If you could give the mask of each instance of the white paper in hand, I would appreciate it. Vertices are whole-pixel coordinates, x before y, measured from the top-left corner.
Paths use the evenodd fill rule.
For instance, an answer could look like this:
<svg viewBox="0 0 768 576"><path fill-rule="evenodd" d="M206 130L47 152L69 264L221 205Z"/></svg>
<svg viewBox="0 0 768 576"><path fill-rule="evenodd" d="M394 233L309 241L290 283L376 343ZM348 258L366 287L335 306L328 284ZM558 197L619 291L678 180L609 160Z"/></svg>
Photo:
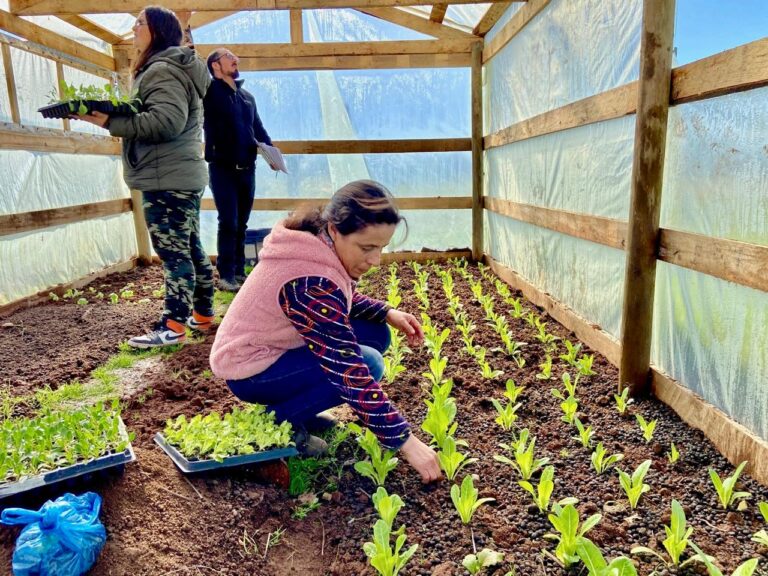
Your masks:
<svg viewBox="0 0 768 576"><path fill-rule="evenodd" d="M258 154L263 157L272 170L288 173L288 171L282 155L278 148L261 142L257 142Z"/></svg>

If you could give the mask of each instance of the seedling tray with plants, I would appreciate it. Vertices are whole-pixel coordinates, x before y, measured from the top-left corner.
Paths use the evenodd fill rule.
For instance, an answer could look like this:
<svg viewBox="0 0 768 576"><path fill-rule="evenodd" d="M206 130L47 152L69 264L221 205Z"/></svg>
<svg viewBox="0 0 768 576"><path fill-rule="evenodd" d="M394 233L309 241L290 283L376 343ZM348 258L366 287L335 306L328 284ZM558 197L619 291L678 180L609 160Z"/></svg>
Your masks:
<svg viewBox="0 0 768 576"><path fill-rule="evenodd" d="M33 417L5 419L0 425L0 482L0 499L94 472L121 466L136 459L130 441L130 437L120 416L116 400L108 410L102 403L69 411L59 410L44 410Z"/></svg>
<svg viewBox="0 0 768 576"><path fill-rule="evenodd" d="M121 95L118 90L109 83L102 88L94 86L74 86L62 81L60 86L60 92L53 91L50 97L51 103L37 110L46 118L67 118L74 114L83 115L96 111L112 115L130 115L138 112L140 103L139 99L134 96Z"/></svg>
<svg viewBox="0 0 768 576"><path fill-rule="evenodd" d="M274 413L267 412L264 406L253 404L241 409L237 407L222 417L215 411L205 416L197 415L188 420L184 414L168 421L163 432L155 435L154 440L183 472L192 473L257 463L293 456L298 453L292 442L292 429L289 423L275 424Z"/></svg>

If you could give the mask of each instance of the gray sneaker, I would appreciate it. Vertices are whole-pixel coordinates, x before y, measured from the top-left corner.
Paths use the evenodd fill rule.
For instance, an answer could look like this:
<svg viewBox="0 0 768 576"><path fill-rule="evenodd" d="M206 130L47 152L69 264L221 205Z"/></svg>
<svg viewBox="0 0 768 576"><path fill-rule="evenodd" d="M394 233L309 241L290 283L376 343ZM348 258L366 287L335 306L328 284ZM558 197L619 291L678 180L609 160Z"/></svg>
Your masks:
<svg viewBox="0 0 768 576"><path fill-rule="evenodd" d="M326 441L318 437L311 435L304 429L299 428L294 434L294 442L299 453L304 456L311 457L318 457L326 453L328 449L328 445Z"/></svg>
<svg viewBox="0 0 768 576"><path fill-rule="evenodd" d="M220 278L218 282L218 289L222 291L233 292L237 292L242 286L236 281L232 279Z"/></svg>

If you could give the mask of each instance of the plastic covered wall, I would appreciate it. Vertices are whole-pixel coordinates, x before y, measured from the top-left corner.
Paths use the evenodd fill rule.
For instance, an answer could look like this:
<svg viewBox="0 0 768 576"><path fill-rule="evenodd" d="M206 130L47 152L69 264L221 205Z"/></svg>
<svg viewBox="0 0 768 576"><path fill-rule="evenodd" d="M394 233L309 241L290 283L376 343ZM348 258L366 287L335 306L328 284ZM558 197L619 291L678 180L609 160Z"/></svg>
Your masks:
<svg viewBox="0 0 768 576"><path fill-rule="evenodd" d="M635 80L639 70L639 33L641 21L641 2L617 0L575 3L564 0L554 0L486 65L484 80L484 134L489 134L547 111ZM485 157L485 195L526 204L626 220L629 203L634 130L633 115L525 140L487 150ZM572 308L575 312L619 339L625 258L623 251L581 240L498 215L486 212L486 251L540 289ZM503 21L520 8L513 3ZM492 32L498 34L499 25Z"/></svg>
<svg viewBox="0 0 768 576"><path fill-rule="evenodd" d="M662 227L768 246L768 159L766 149L768 87L670 108L661 220ZM764 438L768 438L768 387L764 376L768 373L768 294L676 266L660 263L657 273L652 361L673 377Z"/></svg>

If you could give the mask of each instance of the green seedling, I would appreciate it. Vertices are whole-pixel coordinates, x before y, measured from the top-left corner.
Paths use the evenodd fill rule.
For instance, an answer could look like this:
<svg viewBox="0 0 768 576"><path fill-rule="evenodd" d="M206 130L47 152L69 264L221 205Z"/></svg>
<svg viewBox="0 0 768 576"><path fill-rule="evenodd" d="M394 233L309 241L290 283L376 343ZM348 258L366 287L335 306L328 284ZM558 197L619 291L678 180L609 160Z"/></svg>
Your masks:
<svg viewBox="0 0 768 576"><path fill-rule="evenodd" d="M364 543L363 548L371 566L375 569L380 576L397 576L419 547L416 543L405 551L401 552L406 540L406 536L402 528L394 533L385 520L380 519L374 524L373 533L373 542ZM395 548L391 548L390 535L396 535Z"/></svg>
<svg viewBox="0 0 768 576"><path fill-rule="evenodd" d="M619 414L624 415L626 412L629 404L633 402L634 400L628 397L630 390L627 386L620 394L614 394L614 397Z"/></svg>
<svg viewBox="0 0 768 576"><path fill-rule="evenodd" d="M622 556L614 559L608 563L603 556L600 550L592 541L583 536L577 539L576 552L578 556L584 564L588 571L588 576L637 576L637 571L629 558Z"/></svg>
<svg viewBox="0 0 768 576"><path fill-rule="evenodd" d="M388 355L383 357L384 363L384 377L388 383L392 384L400 374L406 371L406 367L400 363L400 360L390 355Z"/></svg>
<svg viewBox="0 0 768 576"><path fill-rule="evenodd" d="M320 503L316 494L306 493L299 498L299 504L295 506L291 515L294 519L303 520L313 511L320 507Z"/></svg>
<svg viewBox="0 0 768 576"><path fill-rule="evenodd" d="M541 380L550 380L552 376L551 372L552 370L552 358L550 355L546 355L544 363L539 364L541 371L536 374L536 379Z"/></svg>
<svg viewBox="0 0 768 576"><path fill-rule="evenodd" d="M88 300L86 298L82 298L82 297L77 300L77 305L84 306L88 304Z"/></svg>
<svg viewBox="0 0 768 576"><path fill-rule="evenodd" d="M514 380L510 378L506 380L505 385L505 390L504 395L511 403L515 403L525 389L523 385L517 386Z"/></svg>
<svg viewBox="0 0 768 576"><path fill-rule="evenodd" d="M382 450L380 443L374 434L367 427L364 431L357 425L352 423L347 426L357 435L357 441L360 447L366 452L370 459L356 462L354 466L355 470L361 475L370 479L378 486L383 486L387 476L391 471L395 469L398 463L398 458L394 457L395 452L391 450Z"/></svg>
<svg viewBox="0 0 768 576"><path fill-rule="evenodd" d="M567 353L559 356L559 358L563 360L567 363L572 366L576 366L576 358L581 349L581 344L574 344L568 340L565 340L564 343L567 350Z"/></svg>
<svg viewBox="0 0 768 576"><path fill-rule="evenodd" d="M634 472L630 475L620 469L617 469L621 486L624 490L628 498L632 510L634 510L637 506L639 500L642 495L650 490L650 485L643 483L644 479L653 461L649 460L645 460L636 468Z"/></svg>
<svg viewBox="0 0 768 576"><path fill-rule="evenodd" d="M429 365L430 371L421 374L433 384L440 384L443 380L444 373L447 366L448 358L446 357L434 357L430 360Z"/></svg>
<svg viewBox="0 0 768 576"><path fill-rule="evenodd" d="M691 547L697 554L699 560L705 564L709 576L726 576L713 562L713 558L705 553L694 543L690 542ZM759 560L757 558L753 558L744 562L735 569L731 576L752 576L757 568Z"/></svg>
<svg viewBox="0 0 768 576"><path fill-rule="evenodd" d="M607 453L601 441L591 455L591 464L597 473L598 474L602 474L608 470L612 466L622 460L624 456L619 453L608 456L606 456Z"/></svg>
<svg viewBox="0 0 768 576"><path fill-rule="evenodd" d="M654 432L657 424L657 420L652 420L648 423L641 414L636 414L636 419L640 427L643 434L643 438L645 439L646 443L650 443L653 437Z"/></svg>
<svg viewBox="0 0 768 576"><path fill-rule="evenodd" d="M495 501L494 498L478 498L479 491L474 487L472 477L467 474L462 482L461 487L455 484L451 488L450 492L452 501L464 525L468 525L477 509L485 503Z"/></svg>
<svg viewBox="0 0 768 576"><path fill-rule="evenodd" d="M457 450L457 443L452 437L448 436L444 440L440 450L437 453L438 460L441 468L445 473L448 480L453 481L459 472L467 466L477 462L478 458L470 458Z"/></svg>
<svg viewBox="0 0 768 576"><path fill-rule="evenodd" d="M503 562L504 554L496 552L486 548L485 548L476 554L469 554L462 559L462 564L472 576L479 574L484 568L492 567Z"/></svg>
<svg viewBox="0 0 768 576"><path fill-rule="evenodd" d="M579 379L579 374L572 380L569 373L565 372L562 375L563 386L568 396L575 396L576 389Z"/></svg>
<svg viewBox="0 0 768 576"><path fill-rule="evenodd" d="M569 396L563 400L560 405L562 411L564 415L561 418L562 421L567 423L573 426L576 419L576 414L578 410L578 402L575 396Z"/></svg>
<svg viewBox="0 0 768 576"><path fill-rule="evenodd" d="M528 443L529 431L527 428L522 430L516 440L510 445L502 443L498 445L514 455L514 460L502 455L493 455L494 460L510 465L520 474L522 480L530 480L534 473L543 467L549 462L549 458L535 459L535 447L536 437L531 437Z"/></svg>
<svg viewBox="0 0 768 576"><path fill-rule="evenodd" d="M680 454L674 442L671 442L670 451L665 454L669 463L673 465L679 460Z"/></svg>
<svg viewBox="0 0 768 576"><path fill-rule="evenodd" d="M515 298L506 302L513 308L509 310L510 316L516 319L522 318L525 313L525 310L521 302L520 298Z"/></svg>
<svg viewBox="0 0 768 576"><path fill-rule="evenodd" d="M751 540L758 543L767 548L768 548L768 532L764 528L752 535Z"/></svg>
<svg viewBox="0 0 768 576"><path fill-rule="evenodd" d="M60 300L59 296L53 292L49 292L49 300L55 302Z"/></svg>
<svg viewBox="0 0 768 576"><path fill-rule="evenodd" d="M579 539L600 522L602 515L594 514L588 518L579 527L580 521L579 514L573 504L562 506L556 503L552 507L552 512L548 516L549 521L556 530L556 534L548 534L544 536L557 542L554 557L560 565L567 569L579 561L579 557L577 553L577 546Z"/></svg>
<svg viewBox="0 0 768 576"><path fill-rule="evenodd" d="M524 480L518 481L518 484L532 496L534 504L536 505L541 513L547 512L549 508L550 500L554 487L554 466L547 466L542 473L539 482L536 486L529 482ZM570 504L576 504L579 500L569 497L561 500L557 503L563 506Z"/></svg>
<svg viewBox="0 0 768 576"><path fill-rule="evenodd" d="M582 355L582 357L577 361L576 366L581 376L591 376L596 373L592 370L592 366L594 361L594 355Z"/></svg>
<svg viewBox="0 0 768 576"><path fill-rule="evenodd" d="M379 487L372 497L373 504L381 519L385 521L390 528L392 528L397 515L403 506L403 501L397 494L389 495L384 487Z"/></svg>
<svg viewBox="0 0 768 576"><path fill-rule="evenodd" d="M590 448L592 444L592 440L594 436L594 433L591 426L584 427L584 426L578 418L574 418L574 425L577 429L579 434L578 436L574 436L571 438L578 440L584 448Z"/></svg>
<svg viewBox="0 0 768 576"><path fill-rule="evenodd" d="M768 522L768 502L761 502L757 505L761 515L767 524Z"/></svg>
<svg viewBox="0 0 768 576"><path fill-rule="evenodd" d="M517 410L521 407L521 403L513 404L511 401L503 405L496 399L492 398L491 402L496 410L498 415L495 419L495 422L499 424L504 431L511 430L518 417L517 414Z"/></svg>
<svg viewBox="0 0 768 576"><path fill-rule="evenodd" d="M722 480L714 469L710 468L709 473L712 482L717 492L720 503L724 509L727 509L738 500L747 498L752 494L744 491L735 491L736 484L740 475L748 461L743 461L736 469L733 475Z"/></svg>
<svg viewBox="0 0 768 576"><path fill-rule="evenodd" d="M648 554L656 557L667 566L679 566L683 567L699 559L697 554L681 563L681 557L683 553L687 548L689 539L693 531L693 527L687 527L687 522L685 514L682 507L677 500L673 500L671 509L670 526L664 526L666 537L662 543L669 557L669 560L654 550L642 546L633 548L630 554Z"/></svg>
<svg viewBox="0 0 768 576"><path fill-rule="evenodd" d="M432 400L425 399L428 410L421 427L423 431L432 436L432 443L438 446L442 446L448 436L454 436L458 424L454 422L457 410L454 398L440 397Z"/></svg>
<svg viewBox="0 0 768 576"><path fill-rule="evenodd" d="M119 303L119 298L118 294L114 293L110 293L109 296L110 304L115 305Z"/></svg>

